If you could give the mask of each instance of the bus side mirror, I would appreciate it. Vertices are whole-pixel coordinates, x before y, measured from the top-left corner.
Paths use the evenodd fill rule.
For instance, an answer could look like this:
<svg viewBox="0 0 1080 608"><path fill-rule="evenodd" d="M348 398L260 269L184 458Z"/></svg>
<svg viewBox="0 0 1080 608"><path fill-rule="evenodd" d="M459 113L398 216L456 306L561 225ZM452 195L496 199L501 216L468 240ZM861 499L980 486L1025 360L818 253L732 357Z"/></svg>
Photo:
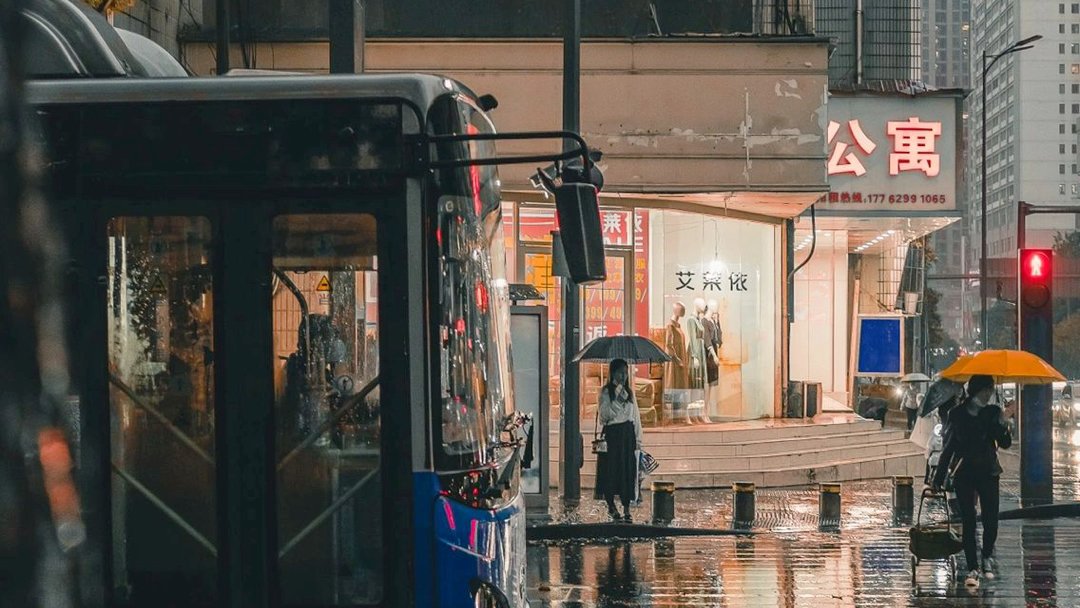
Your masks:
<svg viewBox="0 0 1080 608"><path fill-rule="evenodd" d="M571 279L576 283L583 284L601 282L606 279L605 256L596 188L592 184L578 183L565 183L554 188L561 239L567 268Z"/></svg>

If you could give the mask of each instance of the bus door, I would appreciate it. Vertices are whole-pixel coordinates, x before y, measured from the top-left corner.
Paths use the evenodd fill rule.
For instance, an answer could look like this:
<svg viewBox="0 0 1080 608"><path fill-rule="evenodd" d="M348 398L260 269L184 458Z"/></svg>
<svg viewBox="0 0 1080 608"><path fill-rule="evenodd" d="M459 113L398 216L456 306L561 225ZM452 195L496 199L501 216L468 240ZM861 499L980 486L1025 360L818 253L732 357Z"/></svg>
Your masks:
<svg viewBox="0 0 1080 608"><path fill-rule="evenodd" d="M388 349L386 344L406 342L406 255L387 256L392 243L404 244L404 204L350 201L231 201L154 205L112 205L106 209L99 243L108 364L108 492L108 574L112 605L396 605L408 600L408 585L386 585L387 580L410 580L411 426L404 349Z"/></svg>

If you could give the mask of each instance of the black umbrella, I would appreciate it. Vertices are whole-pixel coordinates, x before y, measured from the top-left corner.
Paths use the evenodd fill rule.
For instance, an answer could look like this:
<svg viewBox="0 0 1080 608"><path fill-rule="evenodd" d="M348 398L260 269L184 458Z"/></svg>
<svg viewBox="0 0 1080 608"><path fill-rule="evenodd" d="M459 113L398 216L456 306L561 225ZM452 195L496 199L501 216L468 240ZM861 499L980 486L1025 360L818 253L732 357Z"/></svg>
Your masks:
<svg viewBox="0 0 1080 608"><path fill-rule="evenodd" d="M589 361L609 361L617 359L623 359L629 364L653 363L670 361L670 358L660 347L650 340L641 336L631 335L617 335L597 338L592 341L573 357L572 362Z"/></svg>
<svg viewBox="0 0 1080 608"><path fill-rule="evenodd" d="M888 401L884 399L876 397L869 397L860 401L856 409L856 413L864 418L881 421L883 425L888 408Z"/></svg>
<svg viewBox="0 0 1080 608"><path fill-rule="evenodd" d="M926 393L919 414L921 416L927 416L944 404L955 398L959 398L963 392L963 384L955 382L946 379L942 379L931 384Z"/></svg>

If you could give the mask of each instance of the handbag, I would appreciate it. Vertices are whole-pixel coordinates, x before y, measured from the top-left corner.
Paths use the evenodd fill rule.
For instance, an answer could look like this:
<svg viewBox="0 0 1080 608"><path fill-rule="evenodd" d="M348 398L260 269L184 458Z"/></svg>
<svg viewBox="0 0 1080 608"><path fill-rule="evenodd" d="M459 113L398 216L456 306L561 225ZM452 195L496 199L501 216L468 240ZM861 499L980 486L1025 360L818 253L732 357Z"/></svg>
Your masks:
<svg viewBox="0 0 1080 608"><path fill-rule="evenodd" d="M639 466L641 471L646 475L653 473L659 466L659 464L652 455L642 450L639 452Z"/></svg>
<svg viewBox="0 0 1080 608"><path fill-rule="evenodd" d="M599 409L599 405L597 405L596 420L594 426L594 438L592 442L592 454L602 454L607 452L608 450L607 440L599 430L599 423L598 419Z"/></svg>

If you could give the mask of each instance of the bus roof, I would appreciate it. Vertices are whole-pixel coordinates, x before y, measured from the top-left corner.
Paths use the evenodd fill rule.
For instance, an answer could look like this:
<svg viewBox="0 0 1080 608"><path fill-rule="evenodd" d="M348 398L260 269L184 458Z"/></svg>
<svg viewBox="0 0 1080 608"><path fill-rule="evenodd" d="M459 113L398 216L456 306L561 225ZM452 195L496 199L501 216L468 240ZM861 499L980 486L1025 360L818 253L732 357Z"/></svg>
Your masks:
<svg viewBox="0 0 1080 608"><path fill-rule="evenodd" d="M389 74L381 75L284 76L172 78L128 78L28 81L26 89L27 102L33 105L205 101L328 99L398 99L415 104L423 113L439 97L448 93L462 93L475 100L475 94L462 84L448 78L425 74Z"/></svg>

